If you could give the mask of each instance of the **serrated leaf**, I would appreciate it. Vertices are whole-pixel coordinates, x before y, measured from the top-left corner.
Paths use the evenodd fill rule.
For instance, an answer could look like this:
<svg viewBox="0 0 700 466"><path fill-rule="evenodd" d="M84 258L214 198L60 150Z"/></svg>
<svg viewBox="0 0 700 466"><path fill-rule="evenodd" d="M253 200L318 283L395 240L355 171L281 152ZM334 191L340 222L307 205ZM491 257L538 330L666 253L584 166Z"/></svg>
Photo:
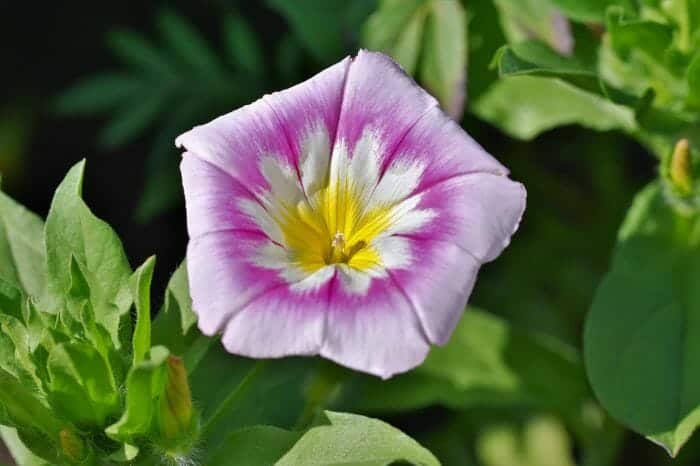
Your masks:
<svg viewBox="0 0 700 466"><path fill-rule="evenodd" d="M169 48L171 54L179 58L184 64L193 69L203 73L215 73L220 71L220 65L218 59L198 30L182 16L171 10L162 11L158 18L158 25L162 36Z"/></svg>
<svg viewBox="0 0 700 466"><path fill-rule="evenodd" d="M160 346L151 347L149 358L133 366L127 378L126 389L126 407L120 419L105 430L106 434L113 439L124 442L129 442L133 439L148 433L151 429L158 404L156 400L162 392L165 379L165 364L170 353L167 348Z"/></svg>
<svg viewBox="0 0 700 466"><path fill-rule="evenodd" d="M172 90L166 85L162 85L156 88L150 88L147 94L134 96L116 112L105 126L100 130L98 138L100 144L107 148L115 148L132 141L152 124L164 109Z"/></svg>
<svg viewBox="0 0 700 466"><path fill-rule="evenodd" d="M603 406L620 422L663 446L674 456L700 423L700 359L697 333L700 329L700 290L694 281L700 271L698 248L700 241L700 223L697 215L684 215L677 212L667 203L658 184L654 183L642 191L636 198L620 230L611 268L598 290L587 319L584 335L585 362L592 387Z"/></svg>
<svg viewBox="0 0 700 466"><path fill-rule="evenodd" d="M163 78L174 75L176 71L175 66L166 58L164 53L155 46L147 39L133 31L118 29L110 32L109 39L109 46L116 55L127 64L153 75Z"/></svg>
<svg viewBox="0 0 700 466"><path fill-rule="evenodd" d="M130 267L119 238L107 223L95 217L81 198L84 162L80 162L70 170L56 191L47 219L45 229L46 254L49 276L49 283L57 309L65 307L66 294L71 288L70 261L72 256L79 263L90 290L90 299L96 322L106 329L116 347L121 347L120 335L120 327L130 328L129 311L132 301L129 287Z"/></svg>
<svg viewBox="0 0 700 466"><path fill-rule="evenodd" d="M279 466L313 465L324 466L351 464L361 464L365 466L382 466L400 462L407 462L414 465L425 466L439 465L438 460L427 450L414 440L388 424L378 420L356 415L326 411L324 415L315 426L305 432L298 442L275 464Z"/></svg>
<svg viewBox="0 0 700 466"><path fill-rule="evenodd" d="M467 25L464 9L457 0L432 0L430 4L430 14L427 21L419 76L425 86L440 102L446 113L456 120L460 119L463 111L466 89L467 53Z"/></svg>
<svg viewBox="0 0 700 466"><path fill-rule="evenodd" d="M132 338L133 356L133 366L142 362L151 347L151 330L150 299L151 285L155 263L155 256L151 256L133 274L130 285L137 313L136 321Z"/></svg>
<svg viewBox="0 0 700 466"><path fill-rule="evenodd" d="M252 74L261 75L265 70L264 54L260 43L255 33L248 24L242 17L234 16L227 16L224 21L224 33L228 55L233 66L238 67Z"/></svg>
<svg viewBox="0 0 700 466"><path fill-rule="evenodd" d="M119 406L119 393L110 366L101 354L91 345L78 342L70 342L57 345L50 352L47 363L49 379L48 384L49 398L52 408L62 416L78 425L92 428L101 426L118 412Z"/></svg>
<svg viewBox="0 0 700 466"><path fill-rule="evenodd" d="M601 131L616 129L632 131L636 128L634 110L611 102L603 97L587 92L561 80L530 76L517 76L498 81L473 104L473 111L481 118L495 125L513 137L528 140L547 130L564 125L575 124Z"/></svg>
<svg viewBox="0 0 700 466"><path fill-rule="evenodd" d="M29 295L42 300L46 292L46 270L44 248L43 249L44 228L42 220L36 215L17 203L4 193L0 191L0 278L19 287Z"/></svg>
<svg viewBox="0 0 700 466"><path fill-rule="evenodd" d="M63 93L56 101L56 109L60 114L79 115L92 115L111 110L123 104L124 100L131 100L135 94L143 94L147 84L140 78L127 74L105 73L85 78Z"/></svg>

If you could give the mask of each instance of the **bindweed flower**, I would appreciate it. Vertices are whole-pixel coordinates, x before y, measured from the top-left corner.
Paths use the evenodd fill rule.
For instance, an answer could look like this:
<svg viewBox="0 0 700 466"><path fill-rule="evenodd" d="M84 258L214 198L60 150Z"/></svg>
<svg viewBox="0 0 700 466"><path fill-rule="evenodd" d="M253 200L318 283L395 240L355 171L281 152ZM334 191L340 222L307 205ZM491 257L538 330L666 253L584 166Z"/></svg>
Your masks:
<svg viewBox="0 0 700 466"><path fill-rule="evenodd" d="M517 227L525 206L525 189L507 177L508 172L438 108L437 102L385 55L362 50L355 59L347 58L298 86L270 95L181 135L175 143L186 150L181 163L190 239L187 255L191 294L200 329L208 336L222 331L224 347L231 353L260 358L318 354L351 368L385 377L414 368L425 358L431 343L446 344L465 306L481 265L499 256Z"/></svg>

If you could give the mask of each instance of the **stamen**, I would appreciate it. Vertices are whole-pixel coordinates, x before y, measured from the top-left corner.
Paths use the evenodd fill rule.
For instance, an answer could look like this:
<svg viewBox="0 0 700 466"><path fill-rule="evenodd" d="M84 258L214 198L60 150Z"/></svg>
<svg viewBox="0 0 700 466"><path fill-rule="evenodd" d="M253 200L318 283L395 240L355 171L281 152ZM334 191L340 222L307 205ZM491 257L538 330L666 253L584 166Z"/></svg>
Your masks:
<svg viewBox="0 0 700 466"><path fill-rule="evenodd" d="M330 263L337 263L344 262L348 259L345 254L345 248L346 246L344 234L340 232L336 232L331 241L331 252Z"/></svg>

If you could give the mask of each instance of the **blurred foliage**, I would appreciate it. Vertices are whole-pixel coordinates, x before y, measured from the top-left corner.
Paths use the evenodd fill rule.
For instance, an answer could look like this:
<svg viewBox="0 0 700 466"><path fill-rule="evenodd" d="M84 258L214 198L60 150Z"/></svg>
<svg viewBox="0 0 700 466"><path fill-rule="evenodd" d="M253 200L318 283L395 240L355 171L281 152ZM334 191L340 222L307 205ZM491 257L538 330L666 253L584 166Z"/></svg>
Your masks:
<svg viewBox="0 0 700 466"><path fill-rule="evenodd" d="M98 135L98 141L105 148L118 147L133 141L148 129L155 127L155 134L147 161L147 183L137 213L140 218L147 219L181 201L177 151L172 147L175 137L192 126L245 103L262 93L266 88L266 62L257 36L242 17L228 16L222 22L224 45L221 53L216 53L203 36L183 17L170 10L165 10L158 17L157 23L160 39L160 45L133 31L121 29L110 31L109 47L123 64L125 70L95 75L84 79L60 96L56 103L57 111L65 115L85 115L102 114L109 115L109 119ZM295 65L283 62L279 65L281 75L286 76Z"/></svg>

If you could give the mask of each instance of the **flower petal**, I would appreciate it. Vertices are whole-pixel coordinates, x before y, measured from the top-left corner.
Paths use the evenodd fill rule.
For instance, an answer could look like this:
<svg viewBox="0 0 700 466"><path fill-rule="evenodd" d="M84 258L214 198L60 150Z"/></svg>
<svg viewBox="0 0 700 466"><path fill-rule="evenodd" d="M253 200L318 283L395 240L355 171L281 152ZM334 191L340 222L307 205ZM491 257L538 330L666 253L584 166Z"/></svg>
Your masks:
<svg viewBox="0 0 700 466"><path fill-rule="evenodd" d="M496 258L509 243L511 235L516 231L525 208L526 192L522 185L503 176L486 173L472 173L464 175L458 175L435 184L416 195L420 197L418 209L429 210L436 213L436 217L412 234L413 237L454 243L483 263L488 262Z"/></svg>
<svg viewBox="0 0 700 466"><path fill-rule="evenodd" d="M267 217L267 223L272 221L252 193L233 178L222 170L192 153L187 152L182 156L181 169L187 212L187 225L190 238L194 238L210 232L226 230L244 230L265 232L258 226L265 222L261 217ZM245 205L254 206L246 210ZM259 217L257 222L255 216Z"/></svg>
<svg viewBox="0 0 700 466"><path fill-rule="evenodd" d="M199 328L205 335L213 335L221 329L228 319L242 308L252 299L267 289L283 284L276 270L267 270L254 264L255 254L271 242L267 237L259 233L239 231L234 234L228 231L217 231L191 239L187 251L187 263L190 291L193 302L193 310L197 314Z"/></svg>
<svg viewBox="0 0 700 466"><path fill-rule="evenodd" d="M500 175L508 175L508 170L489 154L461 128L458 124L448 117L438 108L432 108L422 116L405 136L397 148L391 160L392 165L410 166L414 164L420 164L426 167L417 189L419 191L449 177L461 174L484 172Z"/></svg>
<svg viewBox="0 0 700 466"><path fill-rule="evenodd" d="M333 275L335 271L334 267L325 267L306 279L314 282L306 285L303 291L293 291L287 286L281 286L271 289L255 298L243 309L231 318L224 332L222 341L227 351L249 357L264 358L276 358L288 355L307 355L318 354L322 342L327 304Z"/></svg>
<svg viewBox="0 0 700 466"><path fill-rule="evenodd" d="M355 145L366 132L371 132L383 144L380 156L383 160L391 154L409 130L424 113L439 104L432 96L422 89L390 58L380 53L361 50L353 61L348 72L336 139L336 143L342 142L347 145L349 153L353 152Z"/></svg>
<svg viewBox="0 0 700 466"><path fill-rule="evenodd" d="M446 242L403 238L410 244L411 255L417 263L415 267L390 270L388 272L399 288L403 290L410 301L430 342L442 345L448 341L464 310L476 280L481 263L457 245Z"/></svg>
<svg viewBox="0 0 700 466"><path fill-rule="evenodd" d="M267 191L271 188L261 166L264 159L272 158L281 165L297 170L299 163L299 149L307 133L318 129L319 125L331 138L336 132L345 81L350 59L346 59L316 75L312 78L287 90L269 95L255 102L220 117L207 124L193 128L176 139L176 145L180 146L210 162L235 178L254 192Z"/></svg>
<svg viewBox="0 0 700 466"><path fill-rule="evenodd" d="M404 372L420 364L428 354L429 346L418 319L411 304L397 287L393 285L389 279L373 279L367 294L361 295L347 292L343 286L333 286L330 298L325 333L325 339L319 354L349 368L366 372L385 378Z"/></svg>

